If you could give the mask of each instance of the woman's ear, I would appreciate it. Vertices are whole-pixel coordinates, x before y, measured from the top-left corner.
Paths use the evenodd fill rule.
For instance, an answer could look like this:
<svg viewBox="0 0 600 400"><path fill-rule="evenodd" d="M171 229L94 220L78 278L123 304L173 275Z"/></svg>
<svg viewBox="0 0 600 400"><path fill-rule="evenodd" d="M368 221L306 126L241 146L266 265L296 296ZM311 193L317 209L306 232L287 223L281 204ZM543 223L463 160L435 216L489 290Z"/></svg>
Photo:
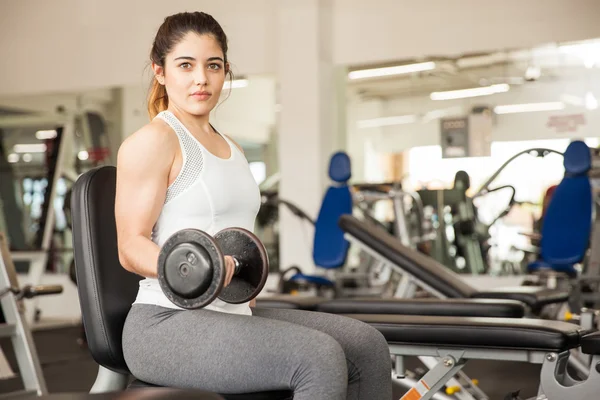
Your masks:
<svg viewBox="0 0 600 400"><path fill-rule="evenodd" d="M162 67L153 62L152 65L153 72L156 79L159 83L159 84L164 85L164 67Z"/></svg>
<svg viewBox="0 0 600 400"><path fill-rule="evenodd" d="M225 74L228 75L226 74L230 73L230 64L228 61L225 65Z"/></svg>

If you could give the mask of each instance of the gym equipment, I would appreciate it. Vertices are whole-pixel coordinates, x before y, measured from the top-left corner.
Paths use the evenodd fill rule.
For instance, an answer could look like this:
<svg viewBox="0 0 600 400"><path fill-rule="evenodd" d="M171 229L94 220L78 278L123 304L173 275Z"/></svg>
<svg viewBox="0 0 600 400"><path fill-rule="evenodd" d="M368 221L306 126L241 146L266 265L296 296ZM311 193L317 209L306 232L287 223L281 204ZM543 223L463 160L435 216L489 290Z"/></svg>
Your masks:
<svg viewBox="0 0 600 400"><path fill-rule="evenodd" d="M560 400L564 399L581 400L596 398L600 388L600 333L590 333L579 326L563 322L532 319L520 319L424 316L348 314L348 316L370 324L380 331L388 341L391 353L395 360L393 380L410 389L400 400L443 398L437 392L445 386L460 371L469 360L520 361L542 365L540 376L539 399ZM423 356L436 357L437 361L424 376L417 381L405 375L402 356ZM591 367L586 380L577 380L572 377L567 367L573 349L579 349L592 357ZM516 389L507 385L507 392ZM456 398L487 398L470 396ZM464 396L468 393L456 393Z"/></svg>
<svg viewBox="0 0 600 400"><path fill-rule="evenodd" d="M99 374L91 392L105 392L122 390L127 387L130 375L123 357L121 343L123 324L137 293L140 277L125 270L119 265L114 215L114 201L116 181L116 168L106 166L87 172L75 184L73 195L73 206L74 244L77 278L80 287L79 296L91 353L100 366ZM503 320L475 318L404 316L383 315L381 319L364 321L372 324L384 334L390 343L390 349L393 355L421 355L439 357L454 356L458 366L462 366L463 360L476 358L487 359L517 359L523 361L543 362L547 353L563 354L566 347L575 347L579 344L578 340L567 340L580 332L580 328L574 325L555 321L525 321L511 318L506 325ZM288 391L257 394L221 395L226 399L284 399L292 397ZM461 355L444 353L443 348L465 349ZM128 387L151 386L138 380ZM396 370L402 371L401 360L396 359ZM581 400L576 396L567 396L573 400ZM455 375L455 371L450 371L448 377ZM403 382L411 383L406 377ZM385 317L387 323L381 323Z"/></svg>
<svg viewBox="0 0 600 400"><path fill-rule="evenodd" d="M417 191L421 197L425 210L432 210L436 217L436 227L437 235L432 244L432 248L429 254L439 262L445 265L453 271L475 275L486 274L491 272L495 274L507 272L494 270L488 261L489 239L489 228L498 220L508 214L514 205L521 203L515 199L515 189L510 184L491 188L492 183L508 165L521 156L526 155L543 158L551 154L563 155L555 150L543 148L532 148L518 153L510 158L483 183L473 196L468 196L466 192L471 186L470 178L465 171L457 171L455 178L454 185L451 189L436 190L422 189ZM507 204L506 208L489 223L484 223L478 219L474 200L491 193L507 189L512 191L510 199ZM451 228L449 236L447 228Z"/></svg>
<svg viewBox="0 0 600 400"><path fill-rule="evenodd" d="M477 197L485 194L490 191L490 185L510 163L522 155L526 154L535 157L543 158L553 153L561 156L564 154L553 149L543 148L532 148L530 149L524 150L514 155L509 159L488 178L475 193L472 197Z"/></svg>
<svg viewBox="0 0 600 400"><path fill-rule="evenodd" d="M11 242L11 258L17 264L27 264L27 281L33 285L40 285L43 274L51 259L53 251L64 251L54 248L53 240L56 236L56 212L50 212L59 197L59 180L64 179L73 183L79 174L77 167L82 162L77 159L78 148L74 144L81 142L83 148L90 149L99 120L97 116L82 109L65 111L62 107L55 112L49 113L23 113L0 116L0 129L6 137L10 130L25 128L34 129L55 129L58 137L44 141L47 146L46 154L47 180L42 207L42 214L35 238L29 241L36 243L37 247L31 248L22 231L23 219L18 217L19 223L8 223L7 228ZM3 167L0 173L1 201L5 217L9 216L8 221L14 222L13 218L23 212L13 201L16 196L14 192L14 176ZM31 306L26 308L24 318L28 324L33 325L39 316L39 310L34 303L38 300L34 298ZM10 168L14 168L14 164L9 164ZM74 167L73 160L77 160Z"/></svg>
<svg viewBox="0 0 600 400"><path fill-rule="evenodd" d="M370 298L336 299L328 300L314 297L309 298L294 296L277 296L273 298L257 298L257 307L298 309L336 314L370 314L381 315L446 316L500 318L522 318L525 313L525 306L518 301L508 300L468 299L448 299L442 300L429 298L421 299L384 299ZM475 380L470 378L460 370L455 378L449 379L446 385L446 394L455 394L457 399L465 400L482 399L488 398L483 391L473 384ZM419 360L429 368L433 368L437 362L434 357L426 356L418 356ZM407 379L400 382L401 386L409 388L413 387L414 380ZM448 398L439 394L433 398L446 400ZM413 372L407 372L406 376L416 374ZM397 363L400 357L396 357Z"/></svg>
<svg viewBox="0 0 600 400"><path fill-rule="evenodd" d="M599 219L600 212L600 148L591 149L592 155L592 167L588 174L593 187L594 211L595 218L593 222L590 243L590 250L588 259L579 280L583 284L576 286L577 291L574 295L576 301L588 307L596 308L600 308L600 217Z"/></svg>
<svg viewBox="0 0 600 400"><path fill-rule="evenodd" d="M412 298L418 288L438 298L469 298L510 299L520 301L528 306L527 316L551 320L562 320L564 312L568 307L569 291L544 287L528 286L522 286L511 288L498 288L486 291L479 291L463 280L456 274L438 263L433 259L414 250L404 247L399 240L383 230L371 226L351 216L343 216L340 220L340 226L346 232L346 236L351 242L364 249L399 273L402 277L396 291L396 296L402 298ZM576 357L572 357L569 362L580 373L585 374L587 367ZM597 323L590 318L581 321L581 328L592 330L597 328Z"/></svg>
<svg viewBox="0 0 600 400"><path fill-rule="evenodd" d="M19 370L19 374L23 382L24 391L13 394L22 396L29 394L39 396L47 394L47 388L33 339L28 325L23 316L23 310L18 303L23 298L30 299L37 296L63 293L63 287L58 285L36 286L28 285L20 288L16 279L16 273L8 252L8 246L5 245L4 236L0 232L0 312L4 317L4 321L0 321L0 337L10 337L15 352ZM0 380L13 375L12 371L4 359L4 355L0 348ZM2 371L2 367L7 368L9 371Z"/></svg>
<svg viewBox="0 0 600 400"><path fill-rule="evenodd" d="M528 280L527 284L572 290L569 303L572 313L584 307L596 307L599 298L598 285L600 278L598 270L598 250L594 244L597 239L598 220L595 213L597 206L594 200L597 196L593 193L591 175L598 173L591 171L593 166L592 151L583 141L573 141L568 146L563 156L565 175L559 184L555 187L549 200L541 222L541 231L537 239L539 246L524 251L537 255L536 259L527 265L527 272L534 275L534 279Z"/></svg>
<svg viewBox="0 0 600 400"><path fill-rule="evenodd" d="M405 246L427 252L436 236L432 229L432 220L426 217L421 199L418 193L404 190L400 182L393 182L389 183L369 184L360 183L352 185L355 208L361 211L364 220L387 231L399 238ZM361 252L359 265L355 269L368 276L367 286L359 295L378 295L386 297L393 295L393 287L398 278L394 272L380 262L371 258L365 252ZM391 222L381 222L372 214L377 204L382 201L386 203L391 202L393 217Z"/></svg>
<svg viewBox="0 0 600 400"><path fill-rule="evenodd" d="M578 273L575 268L575 264L582 262L588 249L591 232L593 213L592 192L590 180L587 175L591 167L591 153L589 147L583 141L574 141L569 144L564 154L565 175L554 191L545 214L541 233L540 250L540 259L528 265L528 272L534 272L548 270L564 273L571 277L576 277Z"/></svg>
<svg viewBox="0 0 600 400"><path fill-rule="evenodd" d="M344 152L337 152L332 155L329 165L329 177L335 183L327 189L317 218L314 224L315 233L313 241L313 260L315 265L330 272L338 271L345 265L349 244L344 238L343 233L336 224L340 215L351 214L353 206L351 193L348 184L351 174L351 164L349 156ZM301 271L298 266L292 266L282 271L280 281L280 291L286 284L293 283L300 285L305 284L314 286L319 290L335 288L338 278L342 279L341 274L329 273L325 276L305 274L301 272L296 273L288 279L283 278L290 268L294 270Z"/></svg>
<svg viewBox="0 0 600 400"><path fill-rule="evenodd" d="M432 258L417 251L403 246L400 240L383 230L370 225L352 216L346 215L340 218L339 225L348 240L398 272L402 277L395 294L399 298L412 298L419 287L434 296L440 298L481 298L510 299L520 301L526 304L529 308L528 315L540 315L541 311L556 313L555 307L564 305L569 296L569 292L539 287L524 286L513 288L499 289L482 292L477 290L466 282L458 275Z"/></svg>
<svg viewBox="0 0 600 400"><path fill-rule="evenodd" d="M129 384L131 374L124 360L122 348L122 332L125 319L136 297L141 277L125 270L119 262L114 211L116 183L116 168L112 166L102 166L90 170L81 175L74 185L72 198L73 242L78 291L89 351L99 366L98 376L91 390L92 393L104 393L124 390L128 388L155 386L135 379ZM292 397L290 391L273 391L273 392L230 395L220 395L227 400L286 400Z"/></svg>
<svg viewBox="0 0 600 400"><path fill-rule="evenodd" d="M160 251L158 261L158 281L167 298L179 307L189 309L202 308L217 298L229 303L236 304L247 302L255 298L263 288L267 280L269 266L267 253L259 238L252 233L242 228L229 228L220 231L213 237L203 231L195 229L186 229L176 232L166 240ZM234 275L229 285L224 288L225 270L225 263L224 259L225 255L232 256L236 263Z"/></svg>
<svg viewBox="0 0 600 400"><path fill-rule="evenodd" d="M374 203L383 200L391 200L394 212L393 232L402 242L406 247L416 248L420 244L433 238L432 234L429 230L429 225L426 223L424 215L423 204L418 193L410 191L404 190L399 182L384 184L357 184L353 185L354 193L354 202L363 213L367 219L377 225L383 225L370 214L370 209ZM406 202L406 198L410 199L411 206L407 211Z"/></svg>
<svg viewBox="0 0 600 400"><path fill-rule="evenodd" d="M523 319L525 311L523 303L511 300L457 299L341 299L300 298L293 296L277 296L273 298L257 298L257 307L303 309L345 315L371 324L383 333L389 343L395 366L392 379L407 390L419 389L430 398L446 400L453 399L490 399L461 370L464 363L470 359L520 361L540 364L556 360L559 356L565 363L578 362L573 359L581 353L589 358L587 365L595 366L600 359L593 361L592 356L600 354L600 337L587 336L590 331L579 326L558 321ZM549 363L542 374L542 387L539 393L545 393L549 399L588 399L581 394L593 387L598 391L600 382L586 369L587 383L570 392L573 397L562 397L560 385L572 384L575 380L570 374L564 375L565 367L562 363L556 364L556 374L552 370L553 364ZM429 368L429 372L416 380L404 371L402 356L416 356ZM453 360L460 368L446 369L445 356L458 357ZM422 378L427 387L420 386ZM444 389L446 395L436 392Z"/></svg>
<svg viewBox="0 0 600 400"><path fill-rule="evenodd" d="M424 208L434 214L436 234L432 241L431 250L428 254L453 271L459 273L467 273L475 275L486 273L487 267L485 260L487 233L487 227L483 227L476 219L477 214L471 199L467 196L466 192L470 186L470 179L466 171L457 171L453 187L449 189L434 190L430 189L421 189L417 191L422 200ZM453 234L448 234L448 227Z"/></svg>

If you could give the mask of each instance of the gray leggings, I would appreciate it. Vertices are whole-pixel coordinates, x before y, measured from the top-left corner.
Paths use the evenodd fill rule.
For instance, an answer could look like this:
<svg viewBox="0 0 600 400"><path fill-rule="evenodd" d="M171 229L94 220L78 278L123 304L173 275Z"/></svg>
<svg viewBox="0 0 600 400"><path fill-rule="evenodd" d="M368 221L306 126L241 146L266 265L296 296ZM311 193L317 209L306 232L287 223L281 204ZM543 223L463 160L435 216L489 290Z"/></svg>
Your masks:
<svg viewBox="0 0 600 400"><path fill-rule="evenodd" d="M124 325L123 340L124 357L131 372L138 379L153 384L183 388L195 388L226 394L292 389L296 400L367 400L388 400L392 399L391 365L389 349L385 339L375 328L354 319L337 315L297 310L253 308L253 316L236 315L207 310L174 310L152 305L134 304Z"/></svg>

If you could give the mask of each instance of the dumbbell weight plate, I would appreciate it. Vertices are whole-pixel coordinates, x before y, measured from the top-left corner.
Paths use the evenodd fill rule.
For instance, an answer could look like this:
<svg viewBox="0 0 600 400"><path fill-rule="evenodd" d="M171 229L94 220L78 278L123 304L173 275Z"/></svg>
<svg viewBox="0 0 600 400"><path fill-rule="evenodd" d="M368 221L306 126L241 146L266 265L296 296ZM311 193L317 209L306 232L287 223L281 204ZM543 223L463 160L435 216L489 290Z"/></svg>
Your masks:
<svg viewBox="0 0 600 400"><path fill-rule="evenodd" d="M224 271L223 256L219 247L211 236L202 231L194 229L184 229L173 234L163 245L159 254L158 265L158 281L166 297L177 306L187 309L201 308L212 302L217 296L223 285L225 276Z"/></svg>
<svg viewBox="0 0 600 400"><path fill-rule="evenodd" d="M251 232L242 228L228 228L219 232L215 235L215 239L224 255L228 255L236 258L240 263L240 268L238 274L234 275L229 285L223 288L218 296L218 298L228 303L235 304L243 303L251 300L257 296L263 288L267 279L269 266L267 253L261 241Z"/></svg>

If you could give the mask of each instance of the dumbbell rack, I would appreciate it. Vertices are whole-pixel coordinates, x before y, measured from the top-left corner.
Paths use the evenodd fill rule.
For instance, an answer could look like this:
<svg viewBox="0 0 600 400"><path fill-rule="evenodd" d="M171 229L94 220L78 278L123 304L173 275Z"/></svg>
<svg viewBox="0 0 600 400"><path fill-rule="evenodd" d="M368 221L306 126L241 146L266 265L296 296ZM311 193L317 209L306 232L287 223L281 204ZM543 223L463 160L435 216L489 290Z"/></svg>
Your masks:
<svg viewBox="0 0 600 400"><path fill-rule="evenodd" d="M14 268L8 259L9 255L2 253L7 251L7 246L0 245L0 309L4 316L5 322L0 324L0 338L10 337L17 361L20 376L23 382L24 390L7 394L12 397L20 395L35 395L39 396L47 394L47 388L31 332L23 317L15 296L9 289L16 286L16 273L10 275L14 276L11 282L8 268ZM0 348L0 381L14 375ZM3 237L0 233L0 243ZM0 394L0 400L4 396Z"/></svg>

